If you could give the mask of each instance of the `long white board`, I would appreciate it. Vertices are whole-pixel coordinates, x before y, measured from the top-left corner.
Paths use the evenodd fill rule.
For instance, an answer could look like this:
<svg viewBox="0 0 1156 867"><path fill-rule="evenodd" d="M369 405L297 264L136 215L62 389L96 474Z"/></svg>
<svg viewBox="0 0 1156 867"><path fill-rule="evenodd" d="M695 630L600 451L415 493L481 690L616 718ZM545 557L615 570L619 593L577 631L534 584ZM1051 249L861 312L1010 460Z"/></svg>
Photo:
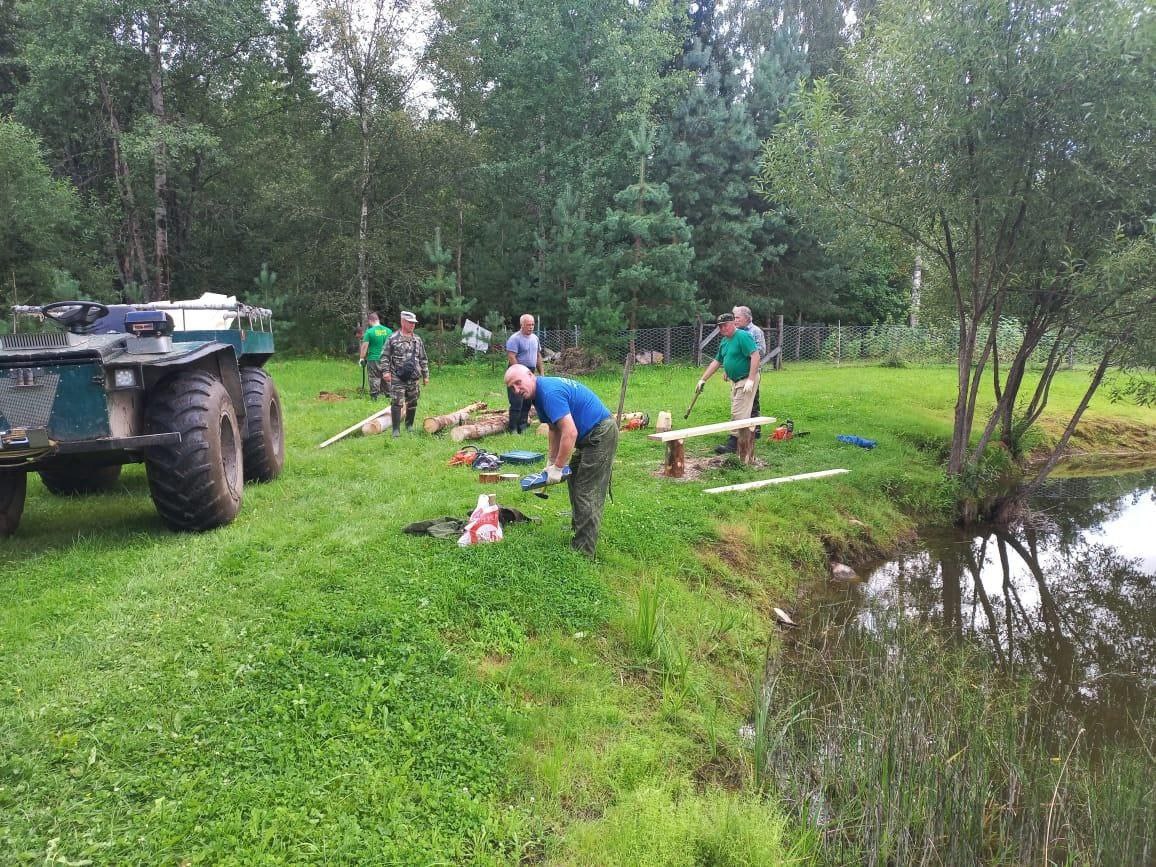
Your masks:
<svg viewBox="0 0 1156 867"><path fill-rule="evenodd" d="M648 439L663 442L675 441L699 436L731 431L750 427L772 425L777 421L774 417L759 416L745 419L687 428L671 430L665 432L649 434Z"/></svg>
<svg viewBox="0 0 1156 867"><path fill-rule="evenodd" d="M705 489L704 493L714 493L733 492L751 490L767 486L800 480L813 479L848 473L848 469L830 469L827 470L762 480L726 486Z"/></svg>

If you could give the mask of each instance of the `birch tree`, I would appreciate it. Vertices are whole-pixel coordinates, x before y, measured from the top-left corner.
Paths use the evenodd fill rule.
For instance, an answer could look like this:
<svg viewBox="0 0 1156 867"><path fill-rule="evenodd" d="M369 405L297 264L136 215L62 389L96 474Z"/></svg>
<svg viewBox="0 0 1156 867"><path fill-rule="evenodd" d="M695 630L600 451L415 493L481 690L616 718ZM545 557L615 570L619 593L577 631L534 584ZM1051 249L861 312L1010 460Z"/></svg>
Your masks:
<svg viewBox="0 0 1156 867"><path fill-rule="evenodd" d="M389 135L389 113L404 108L415 76L415 68L407 62L407 44L417 36L407 0L325 0L321 5L322 44L326 53L321 82L338 107L347 112L356 125L360 147L360 163L356 183L358 209L356 246L358 295L362 323L370 310L370 212L374 165L375 139Z"/></svg>

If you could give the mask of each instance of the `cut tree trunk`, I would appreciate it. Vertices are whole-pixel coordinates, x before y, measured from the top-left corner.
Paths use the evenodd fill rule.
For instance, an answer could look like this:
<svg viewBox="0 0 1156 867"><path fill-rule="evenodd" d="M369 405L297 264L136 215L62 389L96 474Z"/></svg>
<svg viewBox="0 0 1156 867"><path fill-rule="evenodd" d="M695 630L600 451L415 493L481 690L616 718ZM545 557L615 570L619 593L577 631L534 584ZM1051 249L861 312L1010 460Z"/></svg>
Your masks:
<svg viewBox="0 0 1156 867"><path fill-rule="evenodd" d="M676 478L682 478L685 473L685 452L683 440L673 440L666 443L666 455L664 469L664 474L669 477Z"/></svg>
<svg viewBox="0 0 1156 867"><path fill-rule="evenodd" d="M472 412L486 409L487 404L483 402L476 402L448 414L425 418L423 425L425 432L429 434L435 434L444 429L467 423Z"/></svg>
<svg viewBox="0 0 1156 867"><path fill-rule="evenodd" d="M484 418L472 424L464 424L453 428L450 433L451 439L455 442L478 439L506 431L508 424L508 418L505 414L491 418Z"/></svg>
<svg viewBox="0 0 1156 867"><path fill-rule="evenodd" d="M754 461L754 444L755 446L754 431L752 428L745 428L737 431L737 455L744 465L751 465Z"/></svg>
<svg viewBox="0 0 1156 867"><path fill-rule="evenodd" d="M370 420L362 425L361 432L363 436L371 436L383 433L386 429L391 427L391 416L390 407L384 414Z"/></svg>
<svg viewBox="0 0 1156 867"><path fill-rule="evenodd" d="M358 430L368 423L391 412L391 407L386 407L361 420L323 442L317 447L324 448Z"/></svg>

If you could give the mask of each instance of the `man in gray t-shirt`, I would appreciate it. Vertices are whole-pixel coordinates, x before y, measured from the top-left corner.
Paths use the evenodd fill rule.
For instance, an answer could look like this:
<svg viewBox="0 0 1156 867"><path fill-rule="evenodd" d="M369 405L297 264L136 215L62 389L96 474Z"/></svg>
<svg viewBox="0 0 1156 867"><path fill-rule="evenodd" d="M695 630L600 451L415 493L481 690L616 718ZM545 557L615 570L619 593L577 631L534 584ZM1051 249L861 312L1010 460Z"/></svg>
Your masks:
<svg viewBox="0 0 1156 867"><path fill-rule="evenodd" d="M520 318L520 329L509 337L505 346L508 358L508 367L520 363L540 376L543 374L539 339L534 332L535 324L534 316L524 313ZM523 433L528 425L528 417L533 402L520 397L511 387L507 387L510 408L507 429L510 433Z"/></svg>
<svg viewBox="0 0 1156 867"><path fill-rule="evenodd" d="M754 324L751 309L747 306L735 306L732 311L738 328L747 332L754 340L759 352L759 359L767 359L767 347L765 335L762 329ZM752 417L761 415L761 377L757 388L751 412ZM737 446L737 437L732 435L728 442L728 446ZM756 427L756 438L761 438L761 427ZM734 451L732 447L729 451Z"/></svg>

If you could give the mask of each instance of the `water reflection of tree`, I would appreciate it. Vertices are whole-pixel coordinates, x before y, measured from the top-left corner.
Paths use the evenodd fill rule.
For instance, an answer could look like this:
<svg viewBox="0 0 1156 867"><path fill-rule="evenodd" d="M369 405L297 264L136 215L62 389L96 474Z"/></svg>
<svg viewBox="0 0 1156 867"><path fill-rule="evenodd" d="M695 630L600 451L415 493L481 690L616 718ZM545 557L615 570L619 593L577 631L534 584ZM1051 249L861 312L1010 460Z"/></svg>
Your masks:
<svg viewBox="0 0 1156 867"><path fill-rule="evenodd" d="M1044 535L1037 526L1015 532L993 531L963 544L938 545L908 587L907 610L922 619L929 614L925 589L939 578L941 627L957 638L968 636L990 645L1002 668L1031 673L1040 685L1038 706L1044 712L1070 713L1094 738L1111 737L1133 729L1131 715L1143 709L1152 684L1152 660L1156 658L1156 587L1151 576L1108 546L1064 540L1062 532ZM988 555L992 547L1002 578L998 597L990 589L994 582Z"/></svg>
<svg viewBox="0 0 1156 867"><path fill-rule="evenodd" d="M1084 477L1053 479L1032 502L1027 526L1040 526L1040 518L1044 519L1043 525L1063 548L1074 546L1088 530L1099 527L1144 499L1156 500L1156 473L1150 472L1131 476Z"/></svg>

